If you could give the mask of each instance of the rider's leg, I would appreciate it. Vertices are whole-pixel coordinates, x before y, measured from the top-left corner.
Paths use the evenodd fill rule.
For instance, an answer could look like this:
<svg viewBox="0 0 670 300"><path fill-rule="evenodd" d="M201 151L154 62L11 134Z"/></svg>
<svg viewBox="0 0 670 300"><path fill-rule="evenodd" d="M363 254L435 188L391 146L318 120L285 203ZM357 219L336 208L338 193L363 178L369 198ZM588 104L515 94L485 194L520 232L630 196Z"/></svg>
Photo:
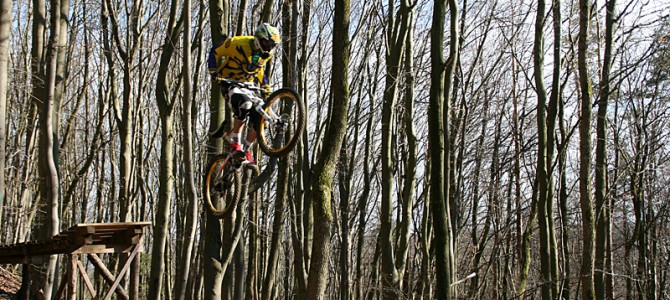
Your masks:
<svg viewBox="0 0 670 300"><path fill-rule="evenodd" d="M255 130L250 126L248 132L247 131L247 136L246 138L247 144L252 145L255 141L257 138L257 134Z"/></svg>
<svg viewBox="0 0 670 300"><path fill-rule="evenodd" d="M260 123L261 119L262 119L259 113L254 110L249 110L249 120L252 124L248 127L245 144L246 152L245 154L248 161L253 162L252 148L257 138L257 133L255 130L256 126Z"/></svg>
<svg viewBox="0 0 670 300"><path fill-rule="evenodd" d="M237 139L237 141L240 141L239 137L241 133L244 128L245 122L236 118L234 118L233 121L233 125L230 131L229 130L229 135L235 136Z"/></svg>
<svg viewBox="0 0 670 300"><path fill-rule="evenodd" d="M244 129L245 125L245 120L247 116L248 112L247 106L250 106L251 102L246 94L238 88L233 88L229 90L228 97L228 103L233 112L234 117L233 120L233 125L231 129L227 134L230 145L231 151L233 155L244 155L244 150L241 144L242 140L240 137L241 133Z"/></svg>
<svg viewBox="0 0 670 300"><path fill-rule="evenodd" d="M236 118L233 118L233 125L230 131L227 133L226 138L229 143L231 151L233 152L233 156L244 151L240 141L242 141L240 137L241 133L244 128L245 122Z"/></svg>
<svg viewBox="0 0 670 300"><path fill-rule="evenodd" d="M250 162L250 163L254 163L254 161L252 153L253 146L256 139L256 133L254 129L253 131L253 126L249 126L249 128L247 132L247 137L245 141L245 150L246 148L245 156L246 160Z"/></svg>

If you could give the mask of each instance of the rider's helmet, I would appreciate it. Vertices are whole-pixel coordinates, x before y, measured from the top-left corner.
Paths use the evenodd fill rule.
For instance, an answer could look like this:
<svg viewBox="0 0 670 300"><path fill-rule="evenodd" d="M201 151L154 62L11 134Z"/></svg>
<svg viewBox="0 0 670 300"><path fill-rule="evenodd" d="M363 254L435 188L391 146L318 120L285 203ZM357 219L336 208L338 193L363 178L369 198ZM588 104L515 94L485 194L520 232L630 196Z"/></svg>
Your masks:
<svg viewBox="0 0 670 300"><path fill-rule="evenodd" d="M260 50L264 55L269 55L272 50L281 42L281 38L278 29L274 27L267 23L264 23L259 26L255 32L254 37L254 45L255 49Z"/></svg>

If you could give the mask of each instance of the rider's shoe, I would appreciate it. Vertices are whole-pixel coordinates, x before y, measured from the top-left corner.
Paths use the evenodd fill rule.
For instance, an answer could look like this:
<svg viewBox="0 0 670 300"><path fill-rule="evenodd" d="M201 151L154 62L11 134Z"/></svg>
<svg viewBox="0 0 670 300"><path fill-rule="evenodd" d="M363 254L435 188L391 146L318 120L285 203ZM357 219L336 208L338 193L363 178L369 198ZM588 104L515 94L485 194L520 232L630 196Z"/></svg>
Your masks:
<svg viewBox="0 0 670 300"><path fill-rule="evenodd" d="M257 166L252 155L250 150L247 150L245 154L245 161L246 167L253 168L257 168Z"/></svg>

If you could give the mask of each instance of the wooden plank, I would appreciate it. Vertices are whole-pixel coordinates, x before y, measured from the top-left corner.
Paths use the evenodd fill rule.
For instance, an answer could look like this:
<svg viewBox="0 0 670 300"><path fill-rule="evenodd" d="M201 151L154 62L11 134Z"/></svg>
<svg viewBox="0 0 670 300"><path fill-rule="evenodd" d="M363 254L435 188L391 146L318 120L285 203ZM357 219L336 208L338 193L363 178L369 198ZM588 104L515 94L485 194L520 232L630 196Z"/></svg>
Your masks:
<svg viewBox="0 0 670 300"><path fill-rule="evenodd" d="M85 227L108 228L126 228L130 226L138 226L143 227L152 225L152 222L120 222L116 223L84 223L75 225L75 227Z"/></svg>
<svg viewBox="0 0 670 300"><path fill-rule="evenodd" d="M109 292L107 294L104 298L106 300L111 300L114 291L118 288L120 283L124 276L127 272L132 262L135 258L139 251L139 247L136 246L130 255L128 259L122 268L119 272L119 275L112 285Z"/></svg>
<svg viewBox="0 0 670 300"><path fill-rule="evenodd" d="M124 231L120 231L115 234L109 239L109 243L118 244L129 244L134 245L139 243L143 230L140 228L130 228Z"/></svg>
<svg viewBox="0 0 670 300"><path fill-rule="evenodd" d="M112 253L127 253L131 251L133 245L123 244L102 244L98 245L85 245L78 248L70 252L73 254L87 254L91 253L95 254Z"/></svg>
<svg viewBox="0 0 670 300"><path fill-rule="evenodd" d="M89 259L93 264L100 272L103 278L108 284L112 285L116 280L116 279L106 267L104 264L96 254L88 254ZM121 299L128 300L128 294L122 286L119 286L114 290Z"/></svg>
<svg viewBox="0 0 670 300"><path fill-rule="evenodd" d="M81 262L82 261L77 260L77 266L81 275L90 294L92 299L96 299L96 293L88 275L84 267Z"/></svg>
<svg viewBox="0 0 670 300"><path fill-rule="evenodd" d="M135 244L139 246L143 232L143 228L152 224L151 222L125 222L121 223L102 223L80 224L75 225L46 241L33 241L9 245L0 245L0 264L35 262L36 257L48 255L71 253L69 254L97 253L130 252Z"/></svg>
<svg viewBox="0 0 670 300"><path fill-rule="evenodd" d="M92 244L93 242L93 236L95 235L96 231L94 227L78 227L70 237L70 242L75 244L76 245L81 245Z"/></svg>
<svg viewBox="0 0 670 300"><path fill-rule="evenodd" d="M78 280L78 272L77 263L79 260L78 255L74 254L68 256L70 256L70 261L68 267L71 271L70 279L68 283L68 289L67 298L72 300L76 300Z"/></svg>

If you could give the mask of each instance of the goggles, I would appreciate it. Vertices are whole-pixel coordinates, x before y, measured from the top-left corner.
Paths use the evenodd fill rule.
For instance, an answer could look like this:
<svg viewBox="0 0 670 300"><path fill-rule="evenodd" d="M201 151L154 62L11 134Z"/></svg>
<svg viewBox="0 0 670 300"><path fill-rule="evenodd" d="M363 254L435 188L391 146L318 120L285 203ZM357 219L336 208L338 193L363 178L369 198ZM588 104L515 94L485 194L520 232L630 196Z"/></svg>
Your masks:
<svg viewBox="0 0 670 300"><path fill-rule="evenodd" d="M260 40L259 38L260 45L263 51L268 52L269 52L277 46L277 43L271 40L263 38L261 38Z"/></svg>

